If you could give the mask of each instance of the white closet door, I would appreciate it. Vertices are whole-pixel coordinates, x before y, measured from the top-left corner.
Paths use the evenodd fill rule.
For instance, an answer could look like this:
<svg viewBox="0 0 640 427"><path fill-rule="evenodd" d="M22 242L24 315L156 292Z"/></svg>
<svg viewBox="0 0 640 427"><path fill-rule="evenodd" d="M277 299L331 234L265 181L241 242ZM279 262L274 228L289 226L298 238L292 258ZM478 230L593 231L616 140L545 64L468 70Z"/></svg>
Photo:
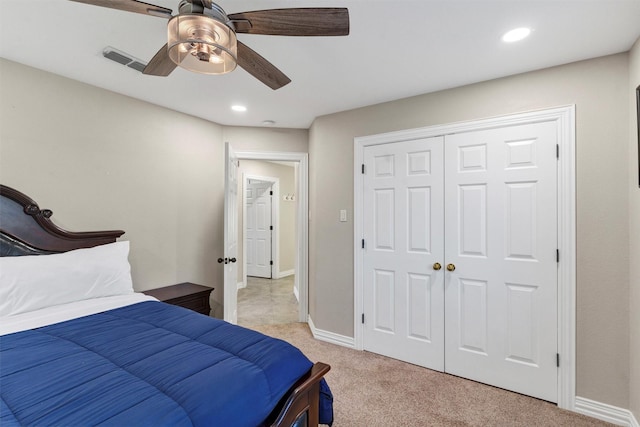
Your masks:
<svg viewBox="0 0 640 427"><path fill-rule="evenodd" d="M445 186L446 250L445 263L455 265L455 270L445 274L446 311L446 357L445 370L450 373L550 401L557 402L557 296L556 123L538 123L464 133L447 136L445 142Z"/></svg>
<svg viewBox="0 0 640 427"><path fill-rule="evenodd" d="M434 263L442 263L444 252L443 229L443 137L431 138L366 147L364 153L365 166L363 219L365 244L363 260L364 312L364 326L363 341L364 349L437 370L444 369L444 301L443 284L444 270L433 270Z"/></svg>

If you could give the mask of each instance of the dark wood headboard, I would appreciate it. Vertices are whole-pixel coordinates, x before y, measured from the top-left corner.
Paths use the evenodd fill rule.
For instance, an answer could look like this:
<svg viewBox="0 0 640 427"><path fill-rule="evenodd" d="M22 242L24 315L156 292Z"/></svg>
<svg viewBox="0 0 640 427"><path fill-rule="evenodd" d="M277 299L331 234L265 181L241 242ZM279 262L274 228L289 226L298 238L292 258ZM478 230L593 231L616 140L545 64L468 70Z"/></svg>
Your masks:
<svg viewBox="0 0 640 427"><path fill-rule="evenodd" d="M24 194L8 186L0 185L0 256L13 256L58 253L76 249L92 247L113 242L125 232L120 230L85 232L72 232L61 229L51 221L52 211L47 209L41 210L35 201Z"/></svg>

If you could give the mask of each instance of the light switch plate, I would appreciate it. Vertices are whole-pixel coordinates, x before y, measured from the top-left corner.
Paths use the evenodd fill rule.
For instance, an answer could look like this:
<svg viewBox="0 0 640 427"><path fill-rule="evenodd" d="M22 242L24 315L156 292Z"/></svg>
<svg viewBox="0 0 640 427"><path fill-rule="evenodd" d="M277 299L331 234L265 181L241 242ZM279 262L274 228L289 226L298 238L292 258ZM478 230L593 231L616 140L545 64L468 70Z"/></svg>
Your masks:
<svg viewBox="0 0 640 427"><path fill-rule="evenodd" d="M347 211L343 209L344 210L340 210L340 222L346 222L347 220Z"/></svg>

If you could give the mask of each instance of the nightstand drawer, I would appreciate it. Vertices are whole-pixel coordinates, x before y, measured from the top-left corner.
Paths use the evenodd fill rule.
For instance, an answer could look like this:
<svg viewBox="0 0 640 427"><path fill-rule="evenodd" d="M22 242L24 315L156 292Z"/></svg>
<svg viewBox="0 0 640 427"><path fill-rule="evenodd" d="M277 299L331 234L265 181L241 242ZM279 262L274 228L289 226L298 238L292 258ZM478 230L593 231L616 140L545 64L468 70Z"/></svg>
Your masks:
<svg viewBox="0 0 640 427"><path fill-rule="evenodd" d="M196 294L165 300L164 302L175 305L190 309L197 312L204 314L209 315L210 310L209 303L209 295L211 291L207 291Z"/></svg>
<svg viewBox="0 0 640 427"><path fill-rule="evenodd" d="M199 285L187 282L170 286L144 291L143 293L154 297L161 301L174 305L180 306L209 316L210 310L209 297L214 288Z"/></svg>

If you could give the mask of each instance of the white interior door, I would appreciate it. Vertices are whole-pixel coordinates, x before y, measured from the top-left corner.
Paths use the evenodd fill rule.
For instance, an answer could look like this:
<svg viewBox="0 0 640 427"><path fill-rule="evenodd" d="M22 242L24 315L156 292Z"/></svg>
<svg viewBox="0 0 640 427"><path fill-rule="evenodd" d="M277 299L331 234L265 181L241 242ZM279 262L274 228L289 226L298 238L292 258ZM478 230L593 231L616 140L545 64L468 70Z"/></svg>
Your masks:
<svg viewBox="0 0 640 427"><path fill-rule="evenodd" d="M238 227L238 159L229 143L225 143L225 187L224 210L224 320L233 323L237 323L237 265Z"/></svg>
<svg viewBox="0 0 640 427"><path fill-rule="evenodd" d="M247 185L246 192L246 217L245 221L246 239L246 243L247 247L246 252L247 258L246 263L248 276L267 278L272 278L272 235L273 231L272 220L272 189L273 183L269 182L250 179Z"/></svg>
<svg viewBox="0 0 640 427"><path fill-rule="evenodd" d="M365 173L363 177L362 205L364 244L362 259L363 349L554 402L558 400L557 337L557 162L556 151L558 124L550 122L515 125L479 131L466 131L444 136L363 146ZM434 270L434 263L442 263L442 270Z"/></svg>
<svg viewBox="0 0 640 427"><path fill-rule="evenodd" d="M546 122L456 134L445 137L445 171L446 263L455 266L455 270L445 272L446 313L446 372L551 401L557 402L557 288L556 123Z"/></svg>
<svg viewBox="0 0 640 427"><path fill-rule="evenodd" d="M442 371L444 367L444 307L443 270L434 269L434 263L441 263L444 257L443 178L443 137L431 138L366 147L364 154L364 245L363 268L364 304L364 326L363 341L364 349L419 365Z"/></svg>

